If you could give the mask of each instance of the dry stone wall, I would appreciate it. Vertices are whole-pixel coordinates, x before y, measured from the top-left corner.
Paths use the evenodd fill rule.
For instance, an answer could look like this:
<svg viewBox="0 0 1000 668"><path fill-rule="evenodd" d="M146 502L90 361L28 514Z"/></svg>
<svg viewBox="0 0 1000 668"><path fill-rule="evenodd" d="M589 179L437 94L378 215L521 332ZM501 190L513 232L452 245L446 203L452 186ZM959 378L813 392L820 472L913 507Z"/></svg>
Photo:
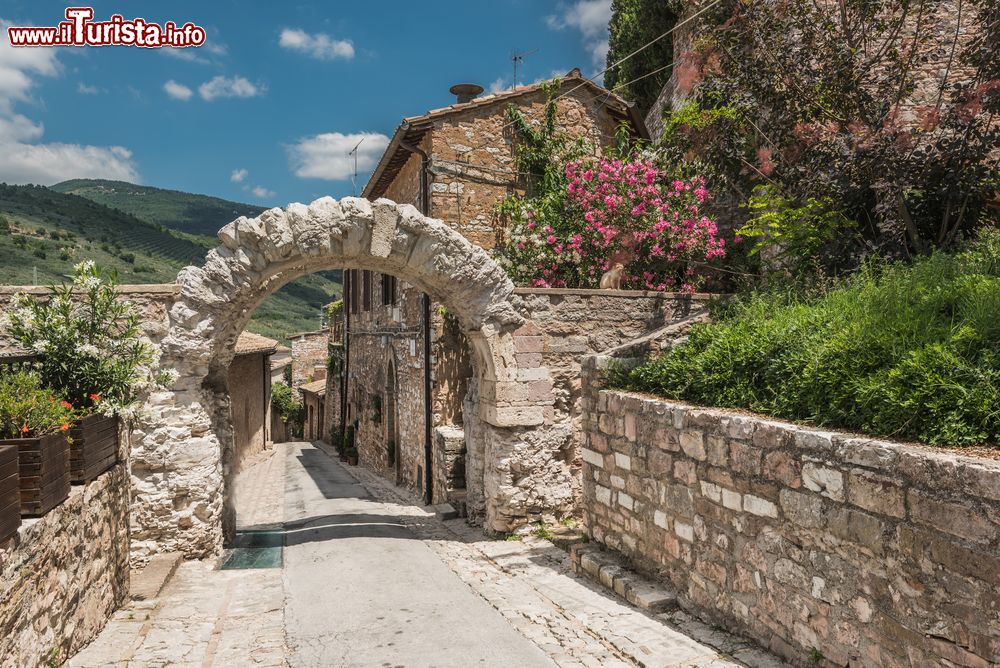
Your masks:
<svg viewBox="0 0 1000 668"><path fill-rule="evenodd" d="M129 485L126 465L120 464L86 485L73 487L67 500L42 518L25 520L17 536L0 547L0 665L4 668L51 665L59 665L95 637L111 615L127 599L129 580Z"/></svg>
<svg viewBox="0 0 1000 668"><path fill-rule="evenodd" d="M561 426L564 439L560 449L571 479L573 506L579 503L580 458L579 449L582 431L582 389L581 370L584 359L591 354L604 352L665 327L706 313L711 295L666 293L618 290L517 288L516 292L523 299L531 320L525 329L527 336L522 344L525 353L548 369L552 379L554 402L551 413L552 421Z"/></svg>
<svg viewBox="0 0 1000 668"><path fill-rule="evenodd" d="M599 357L591 357L585 370L584 520L594 540L623 553L640 569L671 582L684 608L746 635L795 662L835 666L995 666L1000 658L1000 461L976 459L939 451L815 429L722 410L710 409L601 389Z"/></svg>

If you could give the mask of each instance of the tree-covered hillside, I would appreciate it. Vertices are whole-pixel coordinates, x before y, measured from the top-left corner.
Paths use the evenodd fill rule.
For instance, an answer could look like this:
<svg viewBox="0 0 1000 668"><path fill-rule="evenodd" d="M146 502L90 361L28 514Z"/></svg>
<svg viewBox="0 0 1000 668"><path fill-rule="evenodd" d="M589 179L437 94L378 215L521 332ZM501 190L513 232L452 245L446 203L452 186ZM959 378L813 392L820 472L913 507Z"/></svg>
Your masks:
<svg viewBox="0 0 1000 668"><path fill-rule="evenodd" d="M117 209L154 224L162 225L171 229L190 233L214 236L222 226L240 216L253 217L264 211L264 207L233 202L208 196L133 184L120 181L88 179L75 179L58 183L50 188L58 192L77 195L113 209Z"/></svg>
<svg viewBox="0 0 1000 668"><path fill-rule="evenodd" d="M0 185L0 284L17 285L58 283L64 279L74 264L85 259L92 259L101 265L117 269L121 283L172 283L183 266L202 263L206 252L217 243L210 237L180 233L74 195L63 194L41 186ZM340 271L330 271L307 276L284 287L259 308L250 327L252 331L281 340L294 332L316 329L321 307L341 294Z"/></svg>

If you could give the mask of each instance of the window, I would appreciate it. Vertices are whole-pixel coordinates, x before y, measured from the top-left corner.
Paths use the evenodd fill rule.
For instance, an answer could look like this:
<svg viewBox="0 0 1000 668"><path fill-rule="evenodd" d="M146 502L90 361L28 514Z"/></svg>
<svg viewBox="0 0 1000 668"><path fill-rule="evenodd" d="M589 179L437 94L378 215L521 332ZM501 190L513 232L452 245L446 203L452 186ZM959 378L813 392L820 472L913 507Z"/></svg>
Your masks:
<svg viewBox="0 0 1000 668"><path fill-rule="evenodd" d="M362 309L365 311L370 311L372 307L372 272L367 270L363 271L362 284Z"/></svg>
<svg viewBox="0 0 1000 668"><path fill-rule="evenodd" d="M391 275L382 274L382 305L395 305L397 300L397 284L396 277Z"/></svg>
<svg viewBox="0 0 1000 668"><path fill-rule="evenodd" d="M349 293L350 311L353 315L359 313L360 301L359 283L357 270L349 270L347 273L349 284Z"/></svg>

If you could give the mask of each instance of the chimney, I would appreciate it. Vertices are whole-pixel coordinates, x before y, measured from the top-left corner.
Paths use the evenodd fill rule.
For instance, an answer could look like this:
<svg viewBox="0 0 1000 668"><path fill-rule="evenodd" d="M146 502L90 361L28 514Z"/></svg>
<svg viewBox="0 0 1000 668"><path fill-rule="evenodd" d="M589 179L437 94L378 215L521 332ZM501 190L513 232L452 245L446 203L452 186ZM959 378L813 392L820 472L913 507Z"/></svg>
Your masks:
<svg viewBox="0 0 1000 668"><path fill-rule="evenodd" d="M469 102L484 91L483 87L478 85L465 83L466 84L457 84L448 89L451 93L457 96L457 103L461 104Z"/></svg>

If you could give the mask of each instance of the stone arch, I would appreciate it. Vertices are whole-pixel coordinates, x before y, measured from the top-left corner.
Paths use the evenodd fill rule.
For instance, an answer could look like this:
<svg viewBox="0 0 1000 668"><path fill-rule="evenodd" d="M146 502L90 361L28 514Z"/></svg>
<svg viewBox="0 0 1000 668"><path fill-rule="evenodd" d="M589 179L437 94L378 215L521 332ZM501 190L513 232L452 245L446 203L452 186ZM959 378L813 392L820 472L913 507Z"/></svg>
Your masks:
<svg viewBox="0 0 1000 668"><path fill-rule="evenodd" d="M311 203L271 209L252 219L241 217L219 230L220 245L209 252L202 267L185 267L178 276L180 294L170 311L170 329L161 344L165 363L179 370L181 378L170 392L158 393L149 399L151 418L140 435L133 461L146 474L137 480L134 540L141 546L152 538L158 550L180 549L193 557L213 553L221 545L223 528L232 526L232 513L224 499L233 436L228 420L227 372L237 338L260 303L281 286L305 274L336 268L371 270L391 274L416 286L442 303L457 319L473 350L475 377L469 396L473 402L485 478L476 483L482 500L482 518L489 529L507 530L513 517L502 498L509 479L490 480L491 462L522 446L535 447L539 437L527 434L543 427L552 405L549 372L536 364L521 369L517 341L526 326L526 312L508 276L486 253L440 221L423 216L415 207L386 200L322 198ZM153 473L160 457L173 464L162 468L173 472L174 485ZM176 509L166 513L176 526L163 526L164 505ZM506 493L509 499L522 493L517 490Z"/></svg>

